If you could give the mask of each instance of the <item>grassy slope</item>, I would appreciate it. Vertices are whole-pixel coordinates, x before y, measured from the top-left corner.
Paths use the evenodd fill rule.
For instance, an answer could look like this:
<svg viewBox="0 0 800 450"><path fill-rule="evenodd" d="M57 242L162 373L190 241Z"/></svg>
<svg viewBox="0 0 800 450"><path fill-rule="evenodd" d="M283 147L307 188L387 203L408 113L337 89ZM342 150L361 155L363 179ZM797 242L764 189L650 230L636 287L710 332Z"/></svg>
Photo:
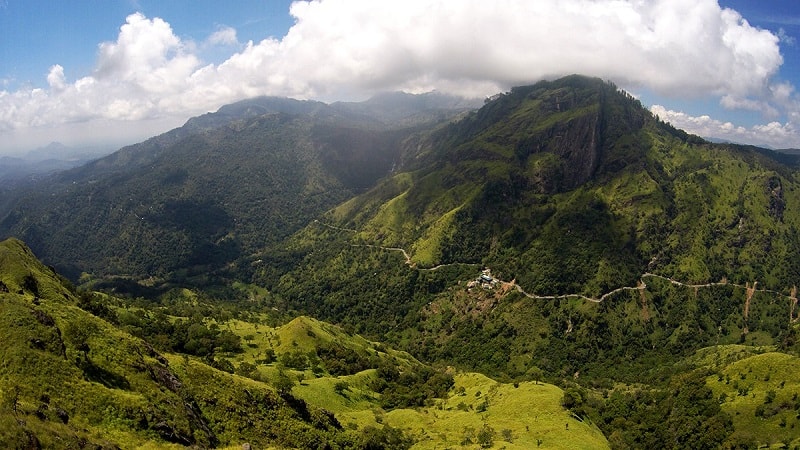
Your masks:
<svg viewBox="0 0 800 450"><path fill-rule="evenodd" d="M494 430L493 448L520 449L540 448L561 449L590 448L597 449L608 448L608 443L600 431L590 423L578 420L559 405L564 391L552 385L524 382L517 385L499 383L480 374L469 373L456 375L456 383L449 397L435 406L417 411L405 410L392 411L386 415L386 422L407 430L420 440L414 448L425 449L459 447L468 436L477 445L477 433L487 426ZM483 412L479 412L484 404L488 404Z"/></svg>
<svg viewBox="0 0 800 450"><path fill-rule="evenodd" d="M788 443L790 448L800 444L800 402L797 397L800 392L800 383L796 376L800 371L800 358L782 353L777 353L766 348L759 348L731 345L706 349L705 364L716 368L716 373L708 377L707 384L720 399L722 409L730 415L734 422L736 436L761 444ZM764 408L764 412L760 414L755 413L759 407Z"/></svg>
<svg viewBox="0 0 800 450"><path fill-rule="evenodd" d="M311 426L306 416L318 414L314 408L303 409L289 404L269 385L216 370L199 361L176 355L159 355L150 346L76 306L77 299L53 272L37 261L26 247L17 240L0 241L0 279L9 290L17 290L18 278L30 275L36 280L38 297L23 289L22 293L0 293L0 414L0 443L4 447L25 447L24 443L38 442L45 448L73 448L90 442L103 446L117 445L121 448L182 448L190 443L201 447L235 445L250 442L259 447L275 444L298 447L309 440L320 439L336 442L349 441L350 437L325 425ZM22 282L20 286L32 286L32 282Z"/></svg>
<svg viewBox="0 0 800 450"><path fill-rule="evenodd" d="M180 398L171 392L162 392L148 375L147 368L162 367L145 346L104 322L73 306L45 300L34 306L29 297L12 294L0 295L3 312L0 333L3 337L2 356L4 364L1 374L3 403L2 415L8 420L16 403L17 417L26 417L8 432L20 434L34 433L43 444L50 441L53 448L58 448L59 436L71 439L89 434L89 439L97 442L112 441L125 448L138 446L148 441L159 440L156 431L134 431L141 427L140 420L163 422L186 433L190 425L180 420L182 415ZM68 424L58 415L58 411L67 412ZM35 418L42 410L46 420Z"/></svg>
<svg viewBox="0 0 800 450"><path fill-rule="evenodd" d="M251 379L217 370L196 359L178 355L159 355L143 342L74 306L77 300L54 273L36 261L24 245L16 240L0 243L3 267L1 279L11 290L27 284L19 277L34 276L39 294L58 292L54 300L43 294L36 302L31 292L0 294L3 313L0 317L0 351L4 363L0 370L0 425L0 444L20 447L33 438L46 448L64 448L86 442L123 448L180 448L190 442L203 446L237 447L246 441L263 448L273 444L297 446L320 433L340 442L355 442L349 431L315 430L300 420L306 413L315 421L320 407L330 410L348 430L360 430L383 423L399 428L419 441L415 448L429 448L438 443L456 445L469 436L475 443L484 424L494 428L495 448L528 448L539 438L544 448L604 447L605 441L595 428L574 419L560 406L561 390L553 386L524 383L515 388L475 374L460 375L447 400L437 400L428 408L385 411L379 407L379 395L371 390L375 369L336 378L307 370L286 370L290 377L300 381L291 392L308 403L307 413L288 406L270 385L258 380L272 380L285 370L280 365L259 363L269 347L279 356L295 352L313 353L317 348L334 343L377 358L392 359L407 371L421 364L406 354L343 332L340 328L302 316L276 328L235 320L219 325L244 337L246 353L228 356L237 368L246 362L259 367ZM535 408L528 414L517 414L523 405ZM484 412L477 412L483 402L489 402ZM340 382L346 382L345 389L336 389Z"/></svg>
<svg viewBox="0 0 800 450"><path fill-rule="evenodd" d="M533 448L541 438L541 448L607 448L608 444L600 431L590 424L578 420L561 406L562 390L552 385L529 382L518 383L518 388L509 383L499 383L480 374L470 373L458 374L447 399L436 400L433 405L418 409L399 409L386 412L378 404L379 395L370 390L370 383L375 377L375 371L371 369L353 375L334 377L324 375L316 376L310 371L290 371L294 378L302 373L302 381L293 387L292 392L311 404L333 412L344 426L358 429L383 423L402 429L418 441L413 448L424 449L442 446L458 447L469 435L477 448L477 434L485 424L494 429L494 448ZM232 357L236 365L244 361L255 363L264 353L265 349L272 348L277 355L296 350L307 352L333 340L342 345L358 350L367 349L383 356L398 359L408 365L417 364L409 355L381 347L379 351L375 349L376 345L358 336L348 335L337 327L304 316L275 329L240 321L228 322L222 326L242 336L250 336L245 354ZM259 377L274 377L278 367L274 364L258 366ZM340 393L335 392L335 384L345 382L348 387ZM477 412L483 402L489 402L485 412Z"/></svg>

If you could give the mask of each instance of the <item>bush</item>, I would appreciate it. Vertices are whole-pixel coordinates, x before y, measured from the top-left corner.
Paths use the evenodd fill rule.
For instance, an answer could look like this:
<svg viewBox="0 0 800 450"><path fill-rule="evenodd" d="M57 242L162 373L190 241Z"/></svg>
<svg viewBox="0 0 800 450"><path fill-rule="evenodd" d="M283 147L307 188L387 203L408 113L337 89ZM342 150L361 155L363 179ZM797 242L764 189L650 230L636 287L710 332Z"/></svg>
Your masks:
<svg viewBox="0 0 800 450"><path fill-rule="evenodd" d="M483 448L488 448L492 447L495 435L495 432L493 428L486 424L484 424L481 430L477 434L477 443Z"/></svg>
<svg viewBox="0 0 800 450"><path fill-rule="evenodd" d="M384 425L381 429L373 426L368 426L364 428L360 441L357 448L363 450L408 450L414 443L413 439L405 435L400 429L392 427L388 425Z"/></svg>
<svg viewBox="0 0 800 450"><path fill-rule="evenodd" d="M343 395L344 391L345 391L349 388L349 384L347 382L343 381L337 381L334 385L334 391L339 395Z"/></svg>

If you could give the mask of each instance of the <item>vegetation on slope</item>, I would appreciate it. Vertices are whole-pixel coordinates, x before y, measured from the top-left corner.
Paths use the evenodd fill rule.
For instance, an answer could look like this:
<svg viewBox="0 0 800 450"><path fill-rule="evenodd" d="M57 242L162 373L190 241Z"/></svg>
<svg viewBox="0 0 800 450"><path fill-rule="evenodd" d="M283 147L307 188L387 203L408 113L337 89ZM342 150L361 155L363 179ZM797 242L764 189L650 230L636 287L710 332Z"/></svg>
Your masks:
<svg viewBox="0 0 800 450"><path fill-rule="evenodd" d="M29 249L18 240L0 242L2 286L0 316L0 352L4 363L0 371L0 445L11 448L134 448L223 447L247 443L257 447L371 449L432 448L439 444L488 448L528 448L534 441L544 448L605 447L605 440L597 428L574 418L559 403L563 392L554 386L535 383L505 385L476 374L460 374L454 378L452 371L436 370L403 353L346 333L337 327L303 316L274 327L263 324L274 320L261 313L224 309L204 303L203 296L184 290L163 297L158 303L125 304L106 295L81 293L35 259ZM537 404L534 424L523 416L510 414L511 404ZM208 349L200 353L183 339L202 341ZM191 323L185 336L179 331L186 320ZM209 338L226 334L236 337L218 341ZM129 335L139 333L147 342ZM88 311L98 311L105 319L96 316Z"/></svg>
<svg viewBox="0 0 800 450"><path fill-rule="evenodd" d="M258 255L254 279L272 293L277 307L302 311L396 343L422 360L450 364L513 381L543 376L563 384L577 383L604 406L583 409L619 447L634 447L663 438L713 447L736 439L739 423L730 421L729 410L710 407L711 391L691 365L672 368L700 348L721 344L776 345L782 352L796 352L796 276L797 227L800 214L794 168L778 162L770 153L749 148L708 144L659 122L633 99L603 81L574 77L512 90L461 121L425 137L405 171L388 178L367 193L338 206L285 244ZM671 390L682 383L693 385L685 400L708 402L709 408L691 412L720 431L707 437L675 434L676 428L661 429L661 422L690 427L679 407L668 401ZM644 417L638 426L607 419L608 395L619 382L629 386L625 402ZM486 266L500 283L492 288L469 285ZM769 439L762 429L753 441L764 443ZM638 398L649 398L649 406L637 406Z"/></svg>
<svg viewBox="0 0 800 450"><path fill-rule="evenodd" d="M229 409L263 420L276 414L281 418L263 442L296 445L278 436L290 427L299 439L365 446L372 439L404 448L410 445L541 446L554 445L555 427L526 429L502 414L508 392L526 393L519 401L542 404L564 426L564 432L581 431L580 441L604 445L599 429L613 447L733 448L792 442L797 387L785 376L793 370L798 349L796 289L799 209L795 169L760 149L709 144L665 125L613 85L581 76L513 89L455 123L415 135L393 149L401 165L373 188L321 215L299 212L293 226L309 225L288 239L262 240L247 257L237 248L219 262L237 261L227 268L247 282L197 293L175 289L163 295L123 302L99 295L75 296L49 268L12 269L7 293L52 309L51 295L66 306L45 311L57 328L41 324L34 350L69 356L64 370L104 387L106 399L124 390L125 415L116 412L113 430L91 421L83 428L103 439L168 440L150 418L160 418L175 436L208 446L212 435L178 407L151 411L144 406L150 398L192 398L216 440L229 443L252 426L228 418ZM187 218L217 246L239 237L203 228L218 223L212 203L201 218L194 205L170 204L159 210L168 225ZM147 376L126 374L140 365L167 368L185 389L144 395ZM176 278L214 281L204 265L186 269L185 260L174 265ZM105 337L129 341L127 354L139 349L144 362L101 351L109 345ZM477 370L502 382L479 380L481 395L466 401L473 377L459 372ZM544 400L531 397L542 379L560 385ZM364 339L349 337L354 332L389 342L410 353L397 352ZM23 392L20 411L32 418L35 398ZM332 147L351 140L323 127ZM12 308L12 319L30 325L35 318L21 319L24 302ZM307 318L303 314L341 324L344 330ZM27 427L13 437L20 442L36 430ZM307 126L301 119L283 117L290 126ZM279 116L258 116L252 127ZM71 326L78 318L92 326ZM229 392L223 383L246 390Z"/></svg>
<svg viewBox="0 0 800 450"><path fill-rule="evenodd" d="M422 128L446 119L459 111L444 98L406 108L410 122L402 127L387 119L384 123L364 111L381 111L381 102L332 105L286 99L260 98L224 107L218 112L191 119L185 126L118 152L86 166L56 175L17 193L0 209L0 237L13 236L23 240L48 262L76 281L83 273L84 279L105 280L105 288L138 295L147 292L143 287L221 285L220 277L232 271L235 278L247 269L234 266L236 259L284 239L326 210L368 188L392 169L399 159L402 141ZM436 112L427 118L411 119L428 108ZM436 110L438 102L446 106Z"/></svg>
<svg viewBox="0 0 800 450"><path fill-rule="evenodd" d="M237 445L247 442L258 447L275 446L294 448L363 448L371 442L379 445L381 437L343 428L334 416L295 397L287 390L215 369L203 361L185 356L163 355L148 343L77 307L81 300L52 271L40 264L20 241L9 240L0 243L0 252L3 256L0 277L5 288L0 295L0 351L3 364L0 368L0 443L7 448L73 448L93 445L105 448L136 448L145 445L155 448L168 448L172 445L210 447ZM20 272L24 281L19 285Z"/></svg>

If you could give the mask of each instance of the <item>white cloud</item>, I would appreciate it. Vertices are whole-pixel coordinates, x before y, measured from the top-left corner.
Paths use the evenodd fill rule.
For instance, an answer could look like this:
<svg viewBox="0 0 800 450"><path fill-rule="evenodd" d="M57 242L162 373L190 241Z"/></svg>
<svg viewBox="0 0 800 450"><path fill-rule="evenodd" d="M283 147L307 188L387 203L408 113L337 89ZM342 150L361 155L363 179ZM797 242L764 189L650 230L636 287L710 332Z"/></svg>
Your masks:
<svg viewBox="0 0 800 450"><path fill-rule="evenodd" d="M775 148L800 148L800 130L791 122L782 123L775 121L760 125L756 125L749 128L734 125L730 122L725 122L712 118L708 115L692 116L685 113L668 109L661 105L653 105L650 109L652 113L676 127L697 135L707 138L714 138L721 139L736 143L744 143Z"/></svg>
<svg viewBox="0 0 800 450"><path fill-rule="evenodd" d="M716 0L503 0L492 2L481 0L420 0L392 1L356 0L295 1L290 8L296 23L283 38L250 42L219 64L202 64L195 45L178 38L165 20L134 14L127 18L115 42L100 43L95 71L70 83L60 65L53 65L47 78L49 89L22 89L12 92L0 91L0 130L24 130L31 127L107 119L137 121L145 118L188 117L242 98L265 94L329 100L364 97L375 91L402 89L412 91L438 90L471 95L489 95L513 86L578 72L610 79L625 87L646 87L666 96L718 96L731 108L750 108L778 116L780 105L773 104L779 93L789 93L785 103L794 101L793 86L777 86L771 81L782 63L778 35L751 26L735 11L720 8ZM237 45L236 30L224 26L203 41L207 45Z"/></svg>
<svg viewBox="0 0 800 450"><path fill-rule="evenodd" d="M209 45L237 45L238 43L237 33L235 29L231 27L224 26L219 29L210 36L205 42Z"/></svg>
<svg viewBox="0 0 800 450"><path fill-rule="evenodd" d="M621 84L649 86L663 94L679 95L715 93L741 96L763 90L782 62L777 37L769 32L753 28L735 11L720 8L715 0L664 0L627 2L614 0L468 1L464 2L428 1L388 2L330 0L294 3L291 11L298 21L283 41L280 56L290 55L288 62L304 70L307 83L319 96L348 82L363 86L412 86L447 81L490 82L499 87L531 82L545 77L573 73L586 73L616 80Z"/></svg>
<svg viewBox="0 0 800 450"><path fill-rule="evenodd" d="M51 89L55 92L62 91L66 86L66 80L64 75L64 71L63 67L57 64L51 67L50 71L47 77L47 82Z"/></svg>
<svg viewBox="0 0 800 450"><path fill-rule="evenodd" d="M795 37L788 34L787 33L784 28L779 28L777 34L780 40L780 42L784 43L790 46L794 46L796 43L796 39Z"/></svg>

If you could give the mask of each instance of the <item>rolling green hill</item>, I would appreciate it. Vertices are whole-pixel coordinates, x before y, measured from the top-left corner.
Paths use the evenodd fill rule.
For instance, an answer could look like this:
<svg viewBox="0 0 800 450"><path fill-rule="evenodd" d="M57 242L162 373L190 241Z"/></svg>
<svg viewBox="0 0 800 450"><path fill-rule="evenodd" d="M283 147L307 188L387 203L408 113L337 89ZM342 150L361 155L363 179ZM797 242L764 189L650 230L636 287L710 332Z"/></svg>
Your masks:
<svg viewBox="0 0 800 450"><path fill-rule="evenodd" d="M186 446L215 447L251 442L259 446L275 445L306 448L307 442L320 441L345 446L359 437L344 432L335 420L324 412L280 394L271 386L216 370L198 360L160 354L149 344L78 307L80 299L57 275L37 261L20 241L8 240L0 243L0 279L4 288L0 296L0 351L3 364L0 368L0 442L4 448L82 448L91 445L102 448L174 448Z"/></svg>
<svg viewBox="0 0 800 450"><path fill-rule="evenodd" d="M438 445L483 448L527 448L537 441L542 448L608 448L600 430L561 407L562 389L538 383L502 384L477 374L433 370L405 353L345 332L339 328L304 316L274 328L261 325L257 316L248 320L203 318L209 329L223 329L245 339L247 350L218 348L202 359L155 349L151 343L167 345L158 339L141 340L129 333L141 333L123 317L128 314L158 314L158 309L144 310L115 303L105 296L107 321L87 311L86 295L39 262L20 240L0 241L0 390L0 444L5 448L55 449L66 448L240 448L244 442L258 448L401 449L434 448ZM529 415L511 414L520 405L536 405ZM197 306L197 297L188 296L189 303ZM155 319L145 326L159 326Z"/></svg>

